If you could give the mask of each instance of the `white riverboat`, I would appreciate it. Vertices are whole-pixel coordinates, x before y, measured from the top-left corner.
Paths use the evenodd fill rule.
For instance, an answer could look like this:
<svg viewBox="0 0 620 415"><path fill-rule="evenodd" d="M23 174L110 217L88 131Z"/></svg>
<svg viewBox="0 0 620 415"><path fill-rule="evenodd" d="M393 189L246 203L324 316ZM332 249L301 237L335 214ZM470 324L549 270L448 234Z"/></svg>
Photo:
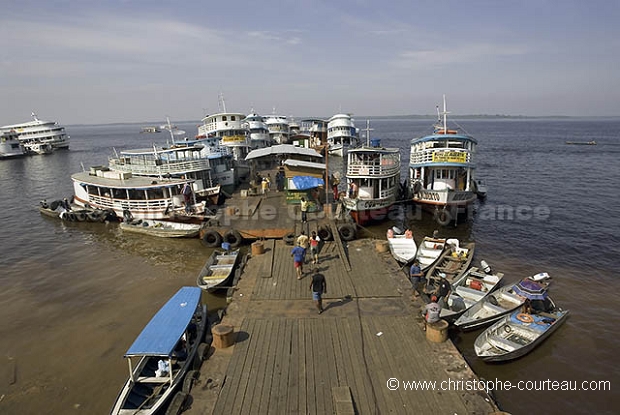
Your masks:
<svg viewBox="0 0 620 415"><path fill-rule="evenodd" d="M437 108L439 119L432 134L411 140L411 149L409 171L410 189L414 202L435 215L435 218L442 226L457 220L459 215L465 213L477 197L475 183L475 169L474 158L477 141L469 135L453 129L448 129L446 103L444 95L442 114Z"/></svg>
<svg viewBox="0 0 620 415"><path fill-rule="evenodd" d="M347 154L347 171L346 175L348 189L343 200L344 205L356 223L363 225L371 221L383 220L386 216L388 210L396 201L399 194L400 184L400 150L396 148L384 148L380 146L380 139L367 140L367 145L349 150ZM368 125L367 129L368 135L370 130Z"/></svg>
<svg viewBox="0 0 620 415"><path fill-rule="evenodd" d="M45 151L41 153L37 152L39 148L47 148L49 146L54 150L69 148L69 137L66 133L64 127L53 121L48 121L40 120L34 112L32 114L33 120L28 122L17 124L2 126L0 130L4 131L8 131L12 130L18 134L18 138L22 143L27 144L32 148L34 153L39 154L45 154ZM38 144L44 144L40 147Z"/></svg>
<svg viewBox="0 0 620 415"><path fill-rule="evenodd" d="M199 200L208 200L215 205L219 202L220 186L215 176L212 172L209 158L203 154L204 146L197 144L192 145L180 144L174 144L168 147L158 147L153 144L153 148L125 150L109 158L109 168L114 171L129 173L135 176L140 176L158 178L184 178L193 180L192 189Z"/></svg>
<svg viewBox="0 0 620 415"><path fill-rule="evenodd" d="M74 189L74 203L79 206L105 210L112 209L119 218L130 219L166 219L170 220L182 215L187 217L182 190L185 184L193 185L194 180L181 178L157 178L142 176L135 176L131 173L111 170L107 167L99 166L93 166L89 171L76 173L71 176ZM190 205L190 213L197 215L204 215L206 202L197 202L193 199Z"/></svg>
<svg viewBox="0 0 620 415"><path fill-rule="evenodd" d="M18 157L25 155L25 150L23 144L19 141L17 132L9 131L0 132L0 159L4 159Z"/></svg>
<svg viewBox="0 0 620 415"><path fill-rule="evenodd" d="M354 122L350 114L336 114L330 118L328 122L327 133L328 152L331 155L343 157L348 149L356 147L359 145L359 135L354 125Z"/></svg>

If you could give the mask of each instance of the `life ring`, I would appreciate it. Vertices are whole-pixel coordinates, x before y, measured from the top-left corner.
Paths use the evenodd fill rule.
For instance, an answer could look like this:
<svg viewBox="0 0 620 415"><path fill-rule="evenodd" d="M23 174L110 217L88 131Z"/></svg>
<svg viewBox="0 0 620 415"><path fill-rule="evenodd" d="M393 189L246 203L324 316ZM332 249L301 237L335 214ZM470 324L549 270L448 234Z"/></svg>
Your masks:
<svg viewBox="0 0 620 415"><path fill-rule="evenodd" d="M128 209L124 209L123 212L123 217L125 221L130 222L133 220L133 215Z"/></svg>
<svg viewBox="0 0 620 415"><path fill-rule="evenodd" d="M351 241L355 239L356 235L356 229L354 225L348 224L343 224L338 227L338 231L340 235L341 238L345 241Z"/></svg>
<svg viewBox="0 0 620 415"><path fill-rule="evenodd" d="M443 210L435 212L435 219L437 223L443 226L447 225L451 222L452 218L450 214L447 210L443 209Z"/></svg>
<svg viewBox="0 0 620 415"><path fill-rule="evenodd" d="M243 238L239 232L233 229L230 229L225 233L223 237L223 241L229 243L231 247L232 248L236 248L240 246L243 240Z"/></svg>
<svg viewBox="0 0 620 415"><path fill-rule="evenodd" d="M333 237L331 230L327 227L320 227L318 230L317 234L322 241L330 241L334 238Z"/></svg>
<svg viewBox="0 0 620 415"><path fill-rule="evenodd" d="M291 232L291 233L286 234L283 238L284 243L287 245L293 245L295 241L295 234Z"/></svg>
<svg viewBox="0 0 620 415"><path fill-rule="evenodd" d="M221 245L222 241L222 236L217 231L213 230L208 230L203 236L202 241L204 242L206 246L211 248L218 247Z"/></svg>
<svg viewBox="0 0 620 415"><path fill-rule="evenodd" d="M527 324L534 322L534 318L529 314L524 313L520 313L516 315L517 320L518 320L524 323L529 323Z"/></svg>

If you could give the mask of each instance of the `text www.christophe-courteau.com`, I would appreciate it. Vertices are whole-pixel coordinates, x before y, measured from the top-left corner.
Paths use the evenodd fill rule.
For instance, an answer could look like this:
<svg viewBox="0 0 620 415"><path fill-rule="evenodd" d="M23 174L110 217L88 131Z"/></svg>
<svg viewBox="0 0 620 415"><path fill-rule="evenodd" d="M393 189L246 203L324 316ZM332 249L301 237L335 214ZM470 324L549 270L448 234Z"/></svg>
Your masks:
<svg viewBox="0 0 620 415"><path fill-rule="evenodd" d="M412 380L404 380L396 378L389 378L386 383L388 389L394 391L398 390L405 391L483 391L487 392L516 390L523 391L611 391L611 382L599 380L593 381L561 381L546 379L548 380L520 381L516 382L496 380L455 380L451 379L440 381Z"/></svg>

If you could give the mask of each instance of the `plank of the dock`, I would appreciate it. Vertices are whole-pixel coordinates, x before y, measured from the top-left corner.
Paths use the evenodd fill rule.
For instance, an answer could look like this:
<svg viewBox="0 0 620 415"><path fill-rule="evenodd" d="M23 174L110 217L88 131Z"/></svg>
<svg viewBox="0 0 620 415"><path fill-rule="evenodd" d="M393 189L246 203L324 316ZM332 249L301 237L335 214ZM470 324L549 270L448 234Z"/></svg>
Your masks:
<svg viewBox="0 0 620 415"><path fill-rule="evenodd" d="M255 257L252 266L256 267L257 271L257 276L260 278L272 278L272 271L274 254L275 246L275 240L270 239L262 241L264 249L264 253Z"/></svg>

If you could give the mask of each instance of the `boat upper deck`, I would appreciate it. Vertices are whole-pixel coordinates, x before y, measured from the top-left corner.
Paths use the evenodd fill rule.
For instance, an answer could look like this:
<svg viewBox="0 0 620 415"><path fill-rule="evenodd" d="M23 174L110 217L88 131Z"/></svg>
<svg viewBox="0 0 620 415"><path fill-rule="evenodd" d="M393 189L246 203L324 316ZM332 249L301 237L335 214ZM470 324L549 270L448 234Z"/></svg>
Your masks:
<svg viewBox="0 0 620 415"><path fill-rule="evenodd" d="M102 171L102 174L110 173L104 176L94 175L88 172L79 172L72 175L71 177L73 181L98 187L104 187L126 189L132 189L137 188L141 189L182 186L187 182L191 182L192 180L169 178L171 179L155 179L152 177L129 176L118 172L106 171Z"/></svg>

